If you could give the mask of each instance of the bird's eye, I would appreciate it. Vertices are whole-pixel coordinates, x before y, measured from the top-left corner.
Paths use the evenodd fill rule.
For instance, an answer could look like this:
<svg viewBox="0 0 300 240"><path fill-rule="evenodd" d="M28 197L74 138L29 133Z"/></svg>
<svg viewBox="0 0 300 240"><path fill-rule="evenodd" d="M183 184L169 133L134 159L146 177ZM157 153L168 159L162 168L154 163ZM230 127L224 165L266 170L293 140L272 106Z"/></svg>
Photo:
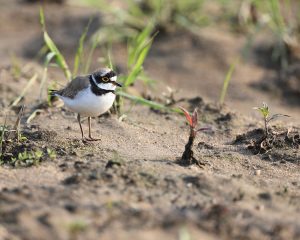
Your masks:
<svg viewBox="0 0 300 240"><path fill-rule="evenodd" d="M109 78L107 77L102 77L102 81L104 82L108 82L109 80Z"/></svg>

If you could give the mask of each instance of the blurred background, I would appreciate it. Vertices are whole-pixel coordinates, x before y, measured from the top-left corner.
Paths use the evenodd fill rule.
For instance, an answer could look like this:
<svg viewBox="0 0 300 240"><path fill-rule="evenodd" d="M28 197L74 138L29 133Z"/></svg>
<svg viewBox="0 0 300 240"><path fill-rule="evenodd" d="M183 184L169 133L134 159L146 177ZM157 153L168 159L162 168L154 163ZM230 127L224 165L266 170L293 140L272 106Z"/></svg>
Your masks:
<svg viewBox="0 0 300 240"><path fill-rule="evenodd" d="M43 38L43 30L40 20L40 6L43 7L46 29L49 35L66 60L74 75L85 74L105 65L113 65L123 80L130 75L134 65L129 56L136 54L131 50L138 48L138 36L143 32L147 35L144 43L150 47L143 60L143 67L129 85L131 93L151 100L168 102L185 97L200 97L213 102L225 103L237 112L252 114L252 108L266 102L277 112L288 114L296 117L300 117L300 43L299 39L300 23L299 1L295 0L128 0L49 0L42 1L32 0L0 0L0 65L1 75L0 86L2 107L8 106L19 93L26 87L31 76L36 72L38 81L42 81L47 64L47 86L59 85L66 82L63 72L53 60L46 64L49 51ZM74 63L81 45L81 52L80 66ZM33 94L29 94L28 100L38 98ZM226 96L221 97L224 84ZM17 84L3 84L11 81ZM37 89L42 87L37 83ZM40 95L39 90L35 94Z"/></svg>
<svg viewBox="0 0 300 240"><path fill-rule="evenodd" d="M0 239L55 239L113 239L158 239L300 239L299 211L300 207L299 134L300 104L300 0L35 0L0 0L0 228ZM116 115L107 114L92 121L92 132L102 140L93 144L82 144L78 124L73 113L57 106L61 103L50 97L49 90L62 88L75 76L88 73L105 66L113 67L124 86L117 94ZM193 166L183 167L177 164L184 151L189 131L184 116L165 112L170 111L183 113L177 106L182 106L191 111L198 107L200 129L208 127L211 131L200 133L194 143L194 157L189 159ZM262 106L263 101L269 104L271 115L286 114L292 116L270 123L270 135L267 134L268 119L262 120L262 113L252 108ZM86 121L83 126L86 135L88 126Z"/></svg>

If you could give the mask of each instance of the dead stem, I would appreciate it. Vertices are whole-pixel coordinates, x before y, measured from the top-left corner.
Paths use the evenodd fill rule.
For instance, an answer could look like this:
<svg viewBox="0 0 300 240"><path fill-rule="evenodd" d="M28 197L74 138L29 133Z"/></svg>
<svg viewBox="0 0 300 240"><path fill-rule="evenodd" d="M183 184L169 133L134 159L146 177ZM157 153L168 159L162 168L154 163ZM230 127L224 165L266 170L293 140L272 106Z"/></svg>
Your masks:
<svg viewBox="0 0 300 240"><path fill-rule="evenodd" d="M199 166L200 167L202 167L203 163L202 163L194 157L194 153L192 149L193 147L194 141L196 136L196 132L194 128L190 128L190 134L189 139L186 145L185 146L185 151L184 151L182 156L179 162L179 164L183 165L184 166L189 166L193 164L195 164Z"/></svg>

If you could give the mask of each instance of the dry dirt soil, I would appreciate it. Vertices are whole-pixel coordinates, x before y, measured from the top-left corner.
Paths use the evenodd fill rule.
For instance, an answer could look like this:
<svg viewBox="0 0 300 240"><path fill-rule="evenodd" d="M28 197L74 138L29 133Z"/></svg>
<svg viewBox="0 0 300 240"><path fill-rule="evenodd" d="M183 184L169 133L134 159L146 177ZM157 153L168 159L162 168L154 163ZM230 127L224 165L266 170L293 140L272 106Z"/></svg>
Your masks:
<svg viewBox="0 0 300 240"><path fill-rule="evenodd" d="M93 134L102 140L87 144L81 143L79 128L74 115L63 108L56 107L46 108L38 107L42 110L29 124L25 121L36 107L43 65L34 58L42 43L37 6L17 1L0 0L0 88L1 126L6 121L6 125L12 126L17 118L18 107L9 109L9 104L20 94L33 74L38 72L38 78L20 103L26 105L21 121L21 134L27 138L20 142L5 142L7 158L14 157L21 151L43 151L41 163L28 167L12 167L6 164L0 166L0 239L164 239L300 239L300 181L299 124L300 110L299 98L290 100L279 92L267 92L255 87L265 79L273 80L277 70L261 64L260 55L251 54L249 59L239 63L229 88L225 106L221 111L214 103L218 98L225 74L230 64L239 54L245 43L245 37L221 27L206 27L196 36L182 30L157 37L145 66L148 75L159 81L157 88L151 94L153 98L163 100L162 92L167 92L166 85L180 91L175 96L176 106L183 106L190 110L199 109L200 126L211 126L212 130L197 136L194 150L196 158L202 163L201 168L195 165L184 167L177 164L188 138L188 127L183 116L172 113L164 113L127 102L125 106L126 117L122 122L114 115L106 115L93 120ZM95 15L97 20L92 29L101 27L101 18L95 10L73 6L47 5L46 10L47 26L63 53L71 59L81 32L91 15ZM252 145L262 137L263 122L251 107L260 105L264 101L268 102L272 112L286 114L293 117L272 123L272 133L276 136L260 149ZM122 72L126 62L126 45L119 44L114 47L113 55ZM60 80L63 85L65 81L59 70L49 69L49 80ZM50 157L47 148L56 152L56 157ZM262 35L255 44L268 39ZM87 121L83 121L84 129L87 133Z"/></svg>

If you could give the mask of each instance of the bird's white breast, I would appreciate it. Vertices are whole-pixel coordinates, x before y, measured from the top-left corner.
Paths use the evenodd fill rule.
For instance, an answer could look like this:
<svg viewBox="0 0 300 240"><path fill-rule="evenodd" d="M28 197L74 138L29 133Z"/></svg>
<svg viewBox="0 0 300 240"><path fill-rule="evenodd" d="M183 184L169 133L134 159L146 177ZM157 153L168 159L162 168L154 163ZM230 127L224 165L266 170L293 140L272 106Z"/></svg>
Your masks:
<svg viewBox="0 0 300 240"><path fill-rule="evenodd" d="M64 102L65 106L71 110L72 111L78 113L83 116L92 116L90 117L98 116L104 113L110 109L115 99L115 94L111 93L107 93L99 96L97 96L91 91L90 87L87 88L79 92L73 99L65 97L60 97Z"/></svg>

